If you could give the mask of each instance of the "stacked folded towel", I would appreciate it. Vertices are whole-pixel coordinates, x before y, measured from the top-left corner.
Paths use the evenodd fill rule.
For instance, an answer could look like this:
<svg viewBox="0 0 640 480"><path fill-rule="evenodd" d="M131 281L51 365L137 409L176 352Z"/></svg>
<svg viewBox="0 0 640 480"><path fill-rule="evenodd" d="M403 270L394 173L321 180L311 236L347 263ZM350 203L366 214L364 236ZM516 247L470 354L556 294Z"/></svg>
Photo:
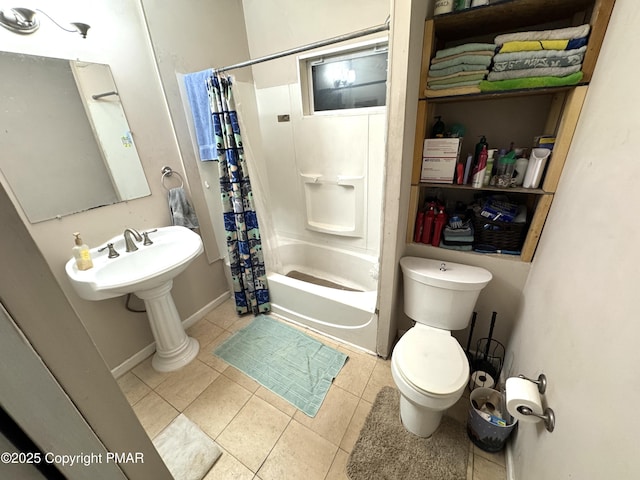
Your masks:
<svg viewBox="0 0 640 480"><path fill-rule="evenodd" d="M551 30L522 32L499 35L495 38L497 52L493 59L493 64L486 81L482 81L479 86L481 91L490 91L551 86L576 85L582 78L581 68L586 50L587 39L590 29L590 24L580 26Z"/></svg>
<svg viewBox="0 0 640 480"><path fill-rule="evenodd" d="M426 96L431 97L476 93L480 92L478 86L488 73L495 50L495 45L487 43L470 43L444 49L437 51L431 62L428 74Z"/></svg>
<svg viewBox="0 0 640 480"><path fill-rule="evenodd" d="M443 237L440 244L440 247L456 250L471 251L474 240L474 231L473 226L470 220L458 223L451 221L443 230Z"/></svg>

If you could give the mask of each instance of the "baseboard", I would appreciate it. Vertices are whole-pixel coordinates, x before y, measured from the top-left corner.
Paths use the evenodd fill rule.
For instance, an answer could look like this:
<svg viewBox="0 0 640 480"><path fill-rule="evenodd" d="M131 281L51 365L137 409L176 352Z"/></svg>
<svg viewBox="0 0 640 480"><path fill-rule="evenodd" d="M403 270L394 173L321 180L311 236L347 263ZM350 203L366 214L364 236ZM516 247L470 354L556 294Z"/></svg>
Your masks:
<svg viewBox="0 0 640 480"><path fill-rule="evenodd" d="M221 295L183 321L182 323L185 329L190 327L205 316L209 312L219 306L230 298L231 292L227 291Z"/></svg>
<svg viewBox="0 0 640 480"><path fill-rule="evenodd" d="M121 364L111 370L111 372L115 379L118 379L155 352L155 342L153 342L126 360Z"/></svg>
<svg viewBox="0 0 640 480"><path fill-rule="evenodd" d="M116 367L111 370L112 375L117 379L129 371L148 357L155 352L155 342L151 343ZM230 298L231 293L227 291L206 305L184 320L182 322L183 328L187 329L201 319L208 313L223 303Z"/></svg>

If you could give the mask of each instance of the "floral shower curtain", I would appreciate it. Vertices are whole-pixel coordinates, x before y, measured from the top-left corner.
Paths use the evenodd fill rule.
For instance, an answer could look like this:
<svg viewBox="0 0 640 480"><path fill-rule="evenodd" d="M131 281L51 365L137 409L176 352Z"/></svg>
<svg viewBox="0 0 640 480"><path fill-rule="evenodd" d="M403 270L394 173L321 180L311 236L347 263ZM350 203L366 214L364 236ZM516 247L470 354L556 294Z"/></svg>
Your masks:
<svg viewBox="0 0 640 480"><path fill-rule="evenodd" d="M237 314L252 312L256 314L270 311L269 295L259 227L253 197L233 95L231 78L215 72L208 78L207 87L214 125L214 132L218 153L220 184L227 246L229 255Z"/></svg>

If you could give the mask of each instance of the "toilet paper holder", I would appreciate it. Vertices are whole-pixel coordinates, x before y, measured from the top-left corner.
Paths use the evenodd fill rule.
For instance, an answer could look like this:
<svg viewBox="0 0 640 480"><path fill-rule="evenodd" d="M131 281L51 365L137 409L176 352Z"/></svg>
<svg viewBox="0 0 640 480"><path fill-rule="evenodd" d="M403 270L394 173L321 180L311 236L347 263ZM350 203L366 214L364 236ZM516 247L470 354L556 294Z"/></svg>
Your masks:
<svg viewBox="0 0 640 480"><path fill-rule="evenodd" d="M550 408L546 408L543 414L538 414L534 412L528 407L522 405L517 407L518 412L524 415L529 416L533 416L543 420L544 424L548 432L553 432L555 425L555 416L554 411Z"/></svg>
<svg viewBox="0 0 640 480"><path fill-rule="evenodd" d="M544 421L543 422L548 432L553 432L555 425L555 414L553 410L547 407L542 414L537 414L529 407L521 405L517 407L518 412L523 415L536 417ZM518 377L529 381L533 383L537 384L539 393L543 395L546 391L547 385L547 380L545 374L540 374L537 380L531 379L519 373Z"/></svg>
<svg viewBox="0 0 640 480"><path fill-rule="evenodd" d="M537 380L534 380L527 377L519 373L518 377L524 379L525 379L533 383L537 384L539 393L542 394L546 393L547 383L546 375L542 374L539 375Z"/></svg>

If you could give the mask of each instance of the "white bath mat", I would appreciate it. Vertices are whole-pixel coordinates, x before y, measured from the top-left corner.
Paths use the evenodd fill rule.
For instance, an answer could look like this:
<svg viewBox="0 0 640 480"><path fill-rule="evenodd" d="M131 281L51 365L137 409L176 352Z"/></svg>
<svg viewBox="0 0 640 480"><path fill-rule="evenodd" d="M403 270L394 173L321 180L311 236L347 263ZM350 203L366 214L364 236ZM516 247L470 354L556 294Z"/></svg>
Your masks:
<svg viewBox="0 0 640 480"><path fill-rule="evenodd" d="M221 454L220 447L197 426L184 415L180 414L177 418L153 439L153 443L175 480L201 480L207 473Z"/></svg>

